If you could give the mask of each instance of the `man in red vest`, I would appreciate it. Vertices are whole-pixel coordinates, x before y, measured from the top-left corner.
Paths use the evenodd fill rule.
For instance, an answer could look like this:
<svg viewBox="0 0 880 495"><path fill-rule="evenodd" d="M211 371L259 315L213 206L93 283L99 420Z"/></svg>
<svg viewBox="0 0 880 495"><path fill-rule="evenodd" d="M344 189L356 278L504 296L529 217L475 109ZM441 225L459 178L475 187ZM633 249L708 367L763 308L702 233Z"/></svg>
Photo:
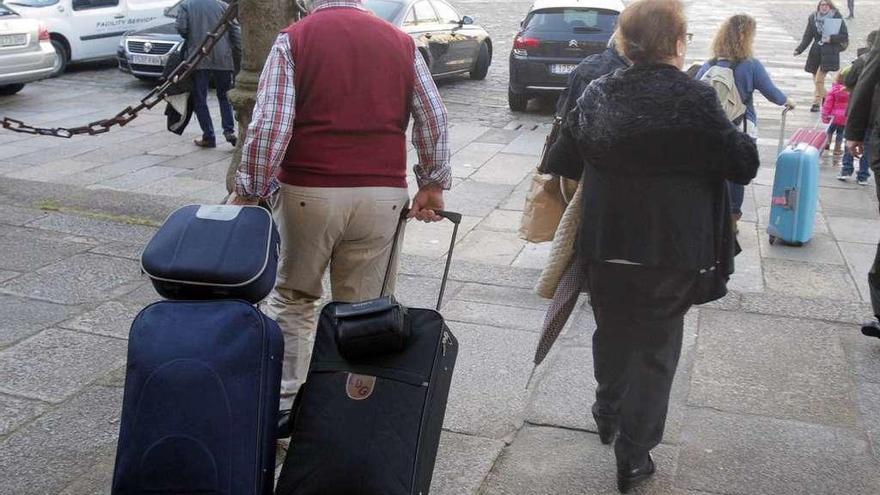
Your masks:
<svg viewBox="0 0 880 495"><path fill-rule="evenodd" d="M280 231L282 250L276 286L268 300L268 314L279 322L285 334L285 355L281 391L281 409L288 409L307 373L314 339L316 302L322 295L322 276L329 265L333 300L356 301L378 297L391 253L393 236L400 213L409 201L406 176L406 129L413 118L413 143L420 159L414 170L419 188L413 199L409 216L428 223L442 219L434 211L443 209L443 191L451 185L446 111L429 71L410 36L364 9L361 0L313 0L311 15L282 31L272 48L262 73L252 120L246 135L241 165L237 173L234 204L256 204L260 198L269 200ZM393 293L395 266L387 289Z"/></svg>

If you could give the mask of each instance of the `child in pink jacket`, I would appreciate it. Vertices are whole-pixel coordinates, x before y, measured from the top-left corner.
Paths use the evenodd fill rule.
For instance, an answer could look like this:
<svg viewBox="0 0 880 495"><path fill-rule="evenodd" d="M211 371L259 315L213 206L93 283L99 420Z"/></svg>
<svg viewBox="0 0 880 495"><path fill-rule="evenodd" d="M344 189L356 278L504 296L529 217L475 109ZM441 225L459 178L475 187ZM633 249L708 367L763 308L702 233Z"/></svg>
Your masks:
<svg viewBox="0 0 880 495"><path fill-rule="evenodd" d="M849 97L849 93L844 84L843 74L838 74L834 84L825 99L822 109L822 121L827 124L830 124L828 128L828 141L830 146L831 138L836 136L834 152L835 159L843 155L843 147L844 131L847 119L847 110Z"/></svg>

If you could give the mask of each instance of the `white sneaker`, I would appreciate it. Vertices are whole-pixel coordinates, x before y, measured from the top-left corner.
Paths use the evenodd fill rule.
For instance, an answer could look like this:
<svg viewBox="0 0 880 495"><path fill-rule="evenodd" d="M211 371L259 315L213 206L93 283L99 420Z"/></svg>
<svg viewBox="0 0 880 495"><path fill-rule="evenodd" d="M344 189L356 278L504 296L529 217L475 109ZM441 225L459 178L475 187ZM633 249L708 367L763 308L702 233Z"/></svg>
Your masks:
<svg viewBox="0 0 880 495"><path fill-rule="evenodd" d="M866 180L858 180L858 184L861 186L866 186L868 185L868 181Z"/></svg>
<svg viewBox="0 0 880 495"><path fill-rule="evenodd" d="M849 177L850 177L849 175L845 175L841 173L837 176L837 180L846 182Z"/></svg>

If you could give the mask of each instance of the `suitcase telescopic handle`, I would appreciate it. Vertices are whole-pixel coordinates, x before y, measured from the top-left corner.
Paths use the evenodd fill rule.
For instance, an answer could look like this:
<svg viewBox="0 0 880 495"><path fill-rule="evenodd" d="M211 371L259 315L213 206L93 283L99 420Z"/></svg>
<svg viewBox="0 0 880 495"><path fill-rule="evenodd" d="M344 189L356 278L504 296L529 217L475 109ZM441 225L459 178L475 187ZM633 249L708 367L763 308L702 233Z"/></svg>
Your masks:
<svg viewBox="0 0 880 495"><path fill-rule="evenodd" d="M780 128L780 132L777 155L781 154L784 148L785 132L787 114L792 110L786 106L782 112Z"/></svg>
<svg viewBox="0 0 880 495"><path fill-rule="evenodd" d="M440 290L436 307L437 312L441 308L444 295L447 284L453 253L460 223L463 216L459 213L441 210L435 210L435 214L453 223L453 230L447 255ZM393 239L389 261L385 274L381 290L379 297L384 296L390 276L395 257L395 253L402 228L407 219L410 209L404 207L400 215Z"/></svg>

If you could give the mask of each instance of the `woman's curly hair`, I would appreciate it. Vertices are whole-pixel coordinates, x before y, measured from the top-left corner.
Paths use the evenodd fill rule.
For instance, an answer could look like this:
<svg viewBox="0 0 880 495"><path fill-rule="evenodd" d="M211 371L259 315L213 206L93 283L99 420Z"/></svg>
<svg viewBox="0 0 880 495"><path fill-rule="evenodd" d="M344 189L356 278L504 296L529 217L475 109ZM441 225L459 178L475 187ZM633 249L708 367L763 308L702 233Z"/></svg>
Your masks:
<svg viewBox="0 0 880 495"><path fill-rule="evenodd" d="M745 14L739 14L731 17L724 22L714 38L712 46L713 57L727 59L735 62L739 62L751 58L753 54L753 44L755 37L757 24L754 18Z"/></svg>

